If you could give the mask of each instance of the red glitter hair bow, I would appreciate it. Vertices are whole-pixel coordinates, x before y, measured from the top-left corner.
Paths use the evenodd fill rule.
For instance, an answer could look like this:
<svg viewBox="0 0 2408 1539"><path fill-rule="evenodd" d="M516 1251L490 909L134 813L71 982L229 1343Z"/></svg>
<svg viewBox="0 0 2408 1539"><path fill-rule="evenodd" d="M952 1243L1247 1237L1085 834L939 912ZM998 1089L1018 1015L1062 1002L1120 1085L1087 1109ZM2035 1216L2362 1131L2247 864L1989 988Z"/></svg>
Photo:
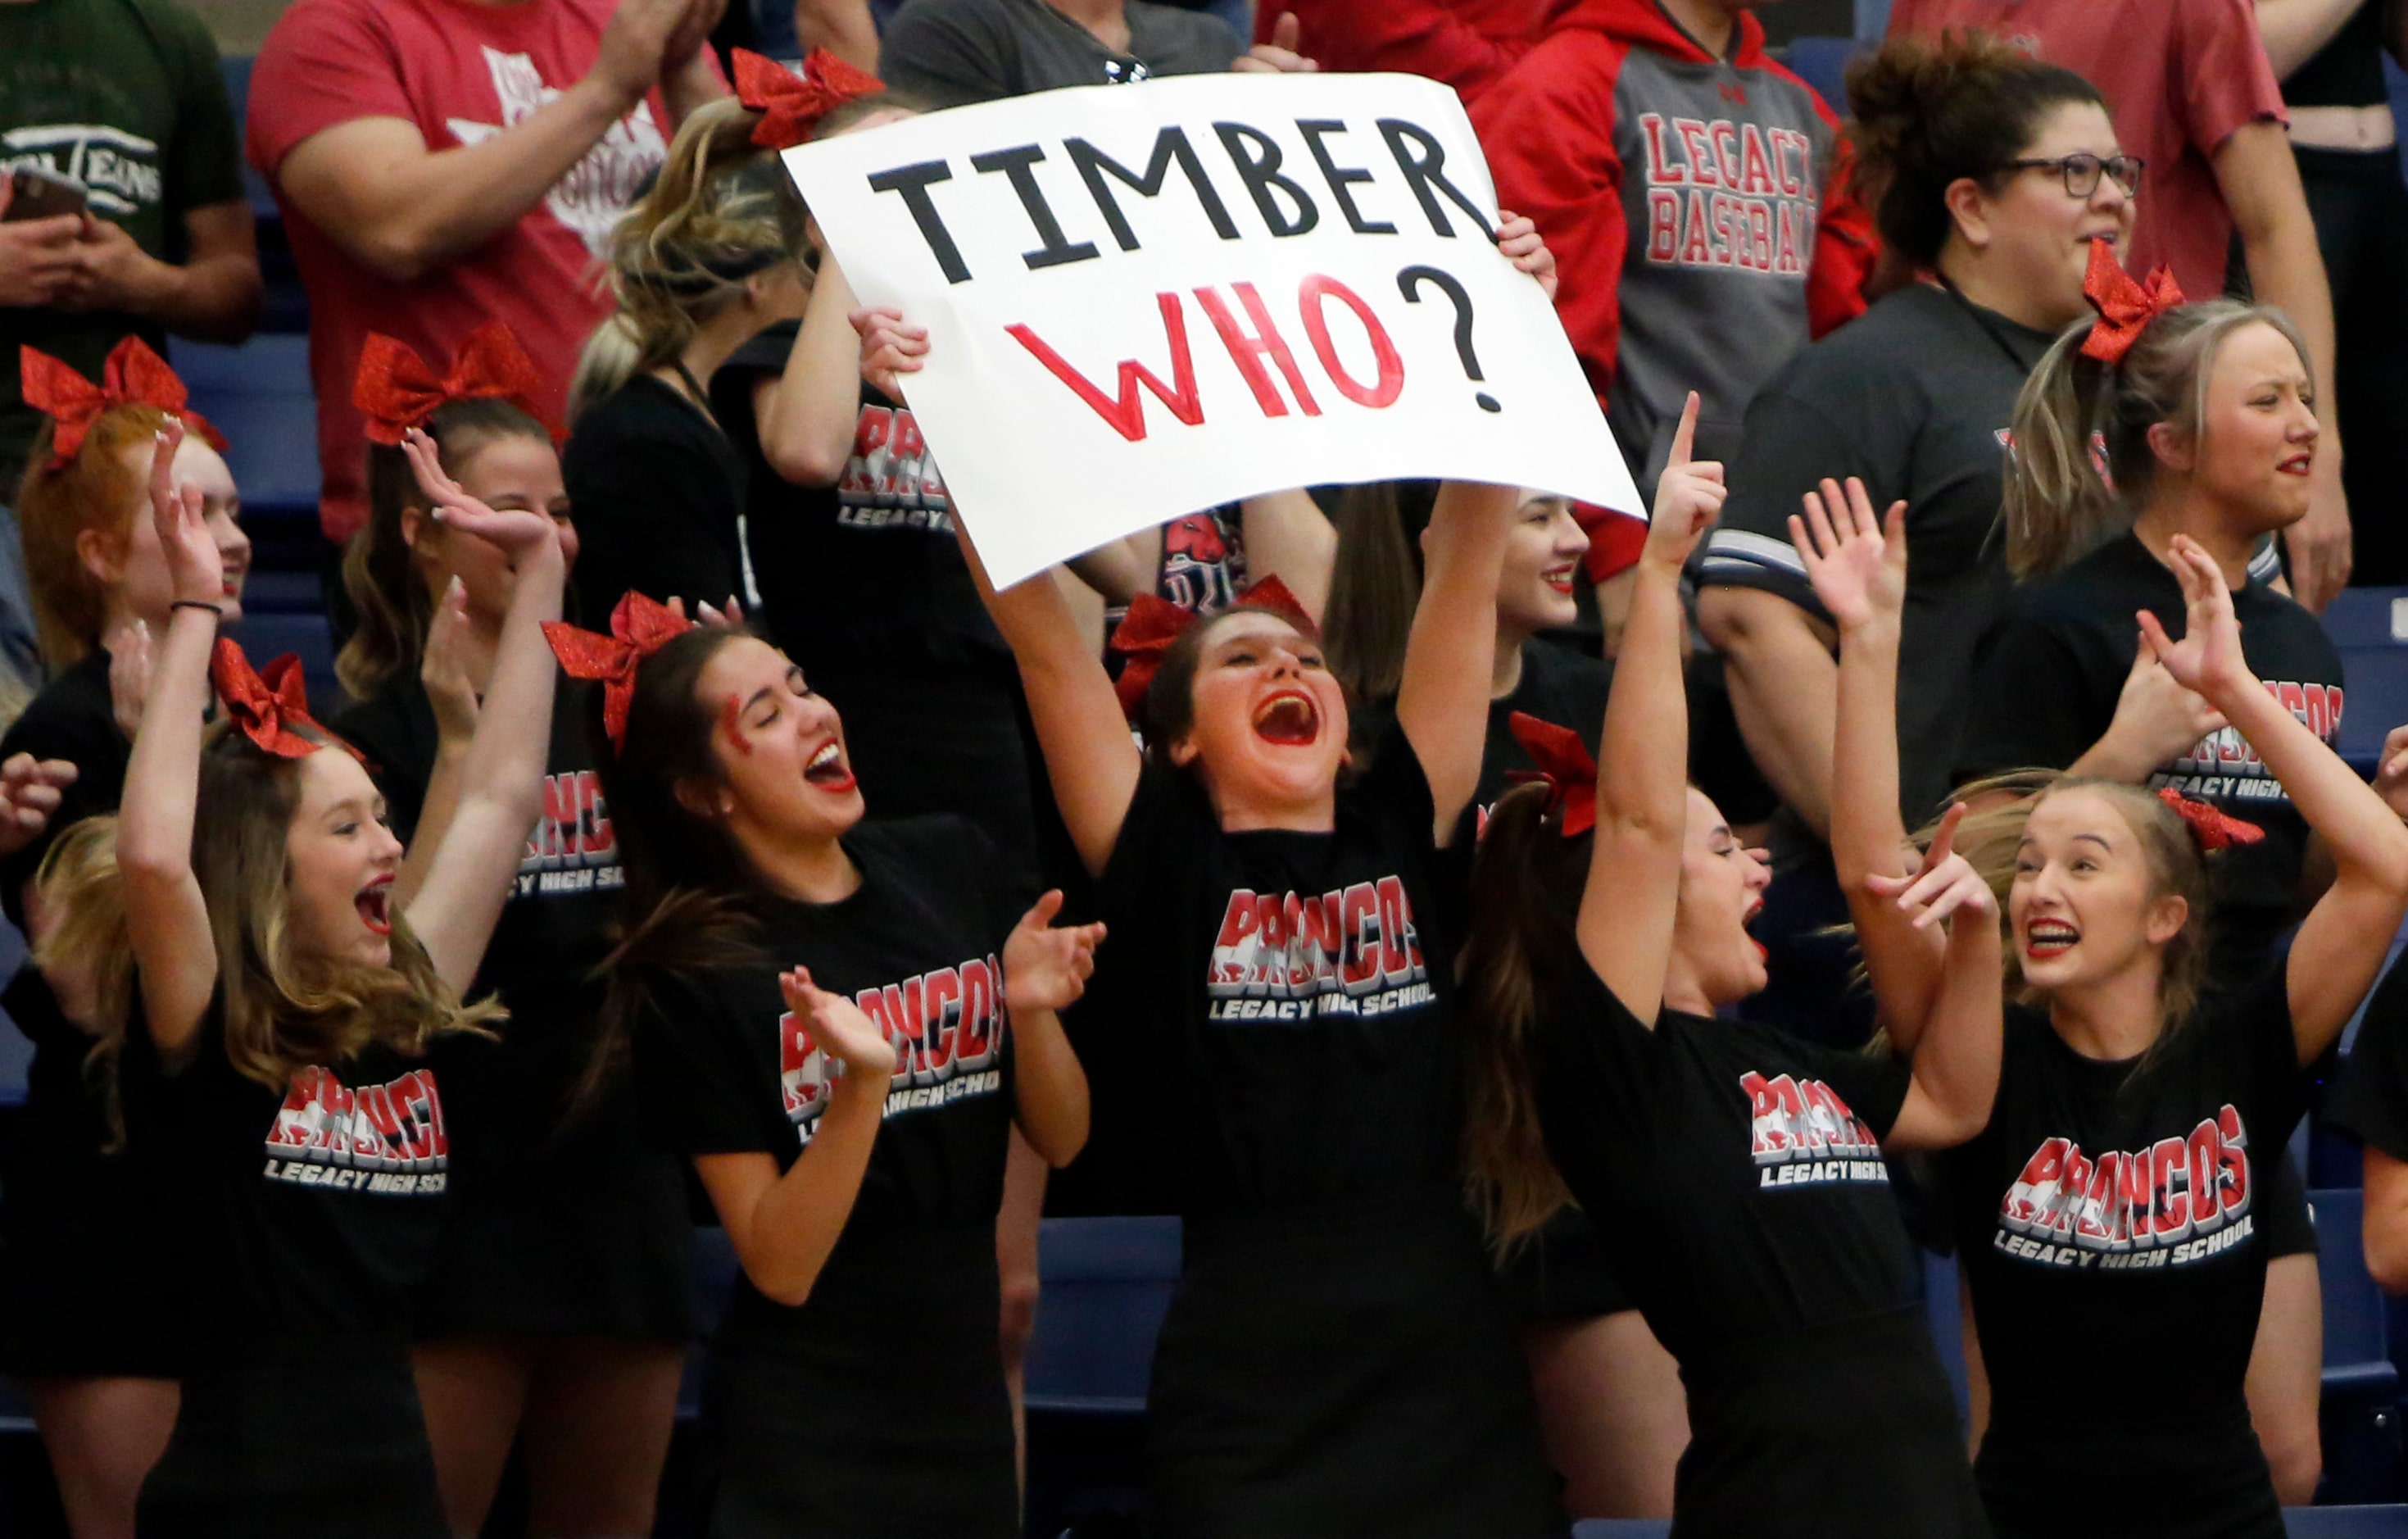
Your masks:
<svg viewBox="0 0 2408 1539"><path fill-rule="evenodd" d="M212 654L211 682L233 726L265 753L287 759L300 759L324 746L339 747L358 759L359 752L317 723L309 712L302 667L297 656L289 653L274 658L261 670L254 670L239 645L230 639L219 638ZM302 728L316 736L303 736Z"/></svg>
<svg viewBox="0 0 2408 1539"><path fill-rule="evenodd" d="M1167 653L1197 621L1196 612L1150 594L1140 594L1133 600L1109 642L1125 660L1115 687L1125 714L1133 721L1140 716L1148 689ZM1264 610L1288 620L1301 634L1318 639L1318 626L1284 583L1274 574L1248 586L1238 595L1233 608Z"/></svg>
<svg viewBox="0 0 2408 1539"><path fill-rule="evenodd" d="M542 629L564 669L573 678L604 683L604 725L614 753L622 749L638 665L670 640L694 627L694 623L638 591L629 590L611 612L609 635L597 634L562 622L546 622Z"/></svg>
<svg viewBox="0 0 2408 1539"><path fill-rule="evenodd" d="M47 468L56 472L73 462L91 426L107 410L124 405L147 405L181 421L214 448L224 451L227 441L206 419L187 407L187 389L171 367L139 338L128 336L107 355L102 381L97 387L63 362L30 346L20 347L22 398L53 420L52 453Z"/></svg>
<svg viewBox="0 0 2408 1539"><path fill-rule="evenodd" d="M2117 365L2152 320L2186 301L2169 266L2160 265L2143 281L2135 281L2116 260L2110 240L2093 240L2084 287L2085 296L2100 314L2081 350L2082 354L2111 367Z"/></svg>
<svg viewBox="0 0 2408 1539"><path fill-rule="evenodd" d="M478 326L458 348L446 373L439 377L412 348L388 336L371 333L364 348L351 398L366 419L366 434L373 443L398 446L408 429L422 425L436 410L452 402L480 398L503 398L544 422L533 400L541 384L541 376L507 325L495 320Z"/></svg>
<svg viewBox="0 0 2408 1539"><path fill-rule="evenodd" d="M1517 711L1509 716L1509 730L1538 768L1532 770L1509 771L1507 780L1519 784L1541 784L1550 788L1546 814L1560 813L1562 837L1574 839L1595 827L1597 770L1595 760L1576 732Z"/></svg>
<svg viewBox="0 0 2408 1539"><path fill-rule="evenodd" d="M2161 787L2157 797L2183 819L2198 847L2204 853L2215 853L2230 846L2256 843L2265 837L2261 827L2232 817L2211 805L2186 798L2172 787Z"/></svg>
<svg viewBox="0 0 2408 1539"><path fill-rule="evenodd" d="M764 115L752 133L752 143L772 150L784 150L809 141L822 118L848 101L885 91L882 81L824 48L816 48L803 62L800 74L753 52L738 48L732 52L737 96L743 107Z"/></svg>

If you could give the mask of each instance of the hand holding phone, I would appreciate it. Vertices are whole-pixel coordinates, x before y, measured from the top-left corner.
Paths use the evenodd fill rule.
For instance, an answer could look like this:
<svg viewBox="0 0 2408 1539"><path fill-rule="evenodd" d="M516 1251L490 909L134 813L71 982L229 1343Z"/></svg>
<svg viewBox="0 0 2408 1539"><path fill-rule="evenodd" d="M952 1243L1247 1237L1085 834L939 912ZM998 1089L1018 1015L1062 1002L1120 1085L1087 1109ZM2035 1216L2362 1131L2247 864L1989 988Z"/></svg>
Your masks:
<svg viewBox="0 0 2408 1539"><path fill-rule="evenodd" d="M10 174L10 194L5 210L0 210L0 221L12 223L82 215L87 209L88 192L81 182L40 167L28 165L16 167Z"/></svg>
<svg viewBox="0 0 2408 1539"><path fill-rule="evenodd" d="M59 214L40 215L42 194L35 195L30 209L17 172L0 178L0 307L49 307L60 302L67 286L77 280L83 264L76 247L85 221L79 207Z"/></svg>

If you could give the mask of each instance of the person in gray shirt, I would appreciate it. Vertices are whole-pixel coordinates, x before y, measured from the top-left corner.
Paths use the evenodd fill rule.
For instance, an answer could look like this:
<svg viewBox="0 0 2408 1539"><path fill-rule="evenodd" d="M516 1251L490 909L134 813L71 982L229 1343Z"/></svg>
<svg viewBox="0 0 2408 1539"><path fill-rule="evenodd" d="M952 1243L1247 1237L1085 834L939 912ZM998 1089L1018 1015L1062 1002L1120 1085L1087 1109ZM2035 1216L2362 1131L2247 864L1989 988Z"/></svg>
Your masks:
<svg viewBox="0 0 2408 1539"><path fill-rule="evenodd" d="M1243 70L1310 70L1313 65L1295 52L1292 36L1250 50L1226 22L1211 14L1142 0L908 0L882 38L879 69L889 88L931 108L950 108L1068 86L1129 83L1155 77Z"/></svg>

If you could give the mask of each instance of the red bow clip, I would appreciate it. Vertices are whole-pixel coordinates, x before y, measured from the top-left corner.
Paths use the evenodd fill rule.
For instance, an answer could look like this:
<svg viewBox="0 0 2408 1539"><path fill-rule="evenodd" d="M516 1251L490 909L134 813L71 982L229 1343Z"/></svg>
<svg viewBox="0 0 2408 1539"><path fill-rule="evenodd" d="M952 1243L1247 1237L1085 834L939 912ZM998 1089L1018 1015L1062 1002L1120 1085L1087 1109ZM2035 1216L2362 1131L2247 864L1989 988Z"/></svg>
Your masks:
<svg viewBox="0 0 2408 1539"><path fill-rule="evenodd" d="M309 712L302 667L297 656L288 653L272 659L263 670L254 670L239 645L231 639L219 638L211 658L211 682L234 726L264 752L282 758L300 759L325 746L336 746L360 759L358 751L316 722ZM306 728L316 737L303 736L298 728Z"/></svg>
<svg viewBox="0 0 2408 1539"><path fill-rule="evenodd" d="M604 683L604 725L614 753L622 750L638 664L675 638L695 627L694 623L638 591L629 590L611 611L609 635L601 635L561 622L545 622L543 631L563 669L573 678Z"/></svg>
<svg viewBox="0 0 2408 1539"><path fill-rule="evenodd" d="M2143 281L2136 282L2115 259L2111 242L2101 237L2093 241L2084 285L2085 296L2100 314L2081 350L2083 355L2112 367L2117 365L2152 320L2186 301L2169 266L2161 265Z"/></svg>
<svg viewBox="0 0 2408 1539"><path fill-rule="evenodd" d="M1545 815L1560 813L1562 836L1570 840L1590 831L1595 826L1598 770L1594 758L1576 732L1517 711L1509 716L1509 730L1538 768L1531 770L1508 771L1507 780L1518 784L1542 784L1550 788Z"/></svg>
<svg viewBox="0 0 2408 1539"><path fill-rule="evenodd" d="M55 424L49 470L62 470L74 460L93 423L107 410L122 405L147 405L180 420L218 451L226 449L226 440L204 417L187 408L187 389L169 365L138 337L127 336L108 354L101 385L95 386L64 363L32 347L20 345L22 400L48 414Z"/></svg>
<svg viewBox="0 0 2408 1539"><path fill-rule="evenodd" d="M1140 594L1133 600L1109 641L1111 648L1122 654L1125 662L1115 686L1125 715L1134 722L1141 716L1147 693L1166 654L1197 619L1196 612L1150 594ZM1239 592L1233 608L1265 610L1289 621L1301 634L1318 639L1318 626L1284 583L1273 574Z"/></svg>
<svg viewBox="0 0 2408 1539"><path fill-rule="evenodd" d="M2237 844L2252 844L2265 838L2261 827L2232 817L2211 805L2186 798L2172 787L2160 787L2157 796L2185 821L2198 847L2204 853L2214 853Z"/></svg>
<svg viewBox="0 0 2408 1539"><path fill-rule="evenodd" d="M366 435L374 443L398 446L408 429L422 425L439 408L455 401L497 397L507 399L541 422L545 417L533 402L542 381L539 372L504 323L495 320L478 326L456 351L448 372L439 378L414 349L390 337L371 332L363 351L352 394L353 403L366 417Z"/></svg>
<svg viewBox="0 0 2408 1539"><path fill-rule="evenodd" d="M759 54L739 48L732 51L737 95L742 107L764 115L752 133L752 143L779 151L809 141L823 117L851 100L885 91L882 81L824 48L815 48L802 65L799 74Z"/></svg>

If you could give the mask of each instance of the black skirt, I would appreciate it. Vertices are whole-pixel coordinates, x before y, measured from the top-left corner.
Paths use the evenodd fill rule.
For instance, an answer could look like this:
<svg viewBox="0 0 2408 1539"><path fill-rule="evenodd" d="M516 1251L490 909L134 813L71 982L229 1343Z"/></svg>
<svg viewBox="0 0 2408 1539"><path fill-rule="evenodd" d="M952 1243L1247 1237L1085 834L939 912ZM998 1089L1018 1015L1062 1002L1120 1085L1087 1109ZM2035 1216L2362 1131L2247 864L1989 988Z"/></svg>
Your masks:
<svg viewBox="0 0 2408 1539"><path fill-rule="evenodd" d="M634 1088L624 1074L589 1107L566 1110L583 1062L582 1050L529 1039L564 1034L563 1022L532 1019L509 1023L482 1083L465 1084L449 1108L453 1162L436 1260L413 1300L413 1332L423 1341L462 1334L609 1337L684 1343L698 1330L689 1213L681 1161L646 1144Z"/></svg>
<svg viewBox="0 0 2408 1539"><path fill-rule="evenodd" d="M65 1020L40 972L27 963L0 998L11 1017L37 1044L27 1080L27 1096L0 1172L7 1198L0 1212L7 1264L0 1272L0 1370L21 1379L117 1376L172 1379L181 1374L186 1330L178 1311L161 1302L155 1278L171 1262L153 1193L124 1152L103 1152L113 1140L102 1102L85 1078L83 1063L93 1042Z"/></svg>
<svg viewBox="0 0 2408 1539"><path fill-rule="evenodd" d="M165 1454L142 1485L136 1514L136 1539L322 1539L337 1532L350 1539L451 1539L408 1354L399 1341L343 1338L304 1342L281 1340L230 1344L197 1353L184 1382L178 1419Z"/></svg>
<svg viewBox="0 0 2408 1539"><path fill-rule="evenodd" d="M846 1231L802 1306L786 1309L739 1283L735 1302L712 1345L702 1386L701 1426L710 1485L708 1535L720 1539L1013 1539L1019 1530L1014 1434L997 1341L1000 1303L993 1226L956 1230Z"/></svg>
<svg viewBox="0 0 2408 1539"><path fill-rule="evenodd" d="M1541 1451L1526 1366L1474 1228L1451 1192L1389 1202L1222 1220L1191 1218L1186 1230L1186 1270L1156 1349L1148 1413L1148 1523L1159 1539L1321 1539L1337 1534L1501 1539L1566 1533L1557 1481Z"/></svg>
<svg viewBox="0 0 2408 1539"><path fill-rule="evenodd" d="M2155 1539L2283 1539L2286 1530L2278 1497L2242 1390L2190 1405L2135 1399L2119 1407L2059 1399L2027 1408L1997 1402L1974 1469L1997 1539L2065 1539L2077 1534L2149 1534ZM2102 1363L2091 1371L2103 1376L2114 1369Z"/></svg>
<svg viewBox="0 0 2408 1539"><path fill-rule="evenodd" d="M1826 1327L1738 1344L1706 1362L1682 1362L1693 1438L1676 1472L1674 1539L1712 1539L1742 1533L1756 1539L1819 1539L1838 1533L1856 1539L1975 1539L1989 1532L1967 1459L1954 1396L1937 1357L1921 1306L1912 1305Z"/></svg>

